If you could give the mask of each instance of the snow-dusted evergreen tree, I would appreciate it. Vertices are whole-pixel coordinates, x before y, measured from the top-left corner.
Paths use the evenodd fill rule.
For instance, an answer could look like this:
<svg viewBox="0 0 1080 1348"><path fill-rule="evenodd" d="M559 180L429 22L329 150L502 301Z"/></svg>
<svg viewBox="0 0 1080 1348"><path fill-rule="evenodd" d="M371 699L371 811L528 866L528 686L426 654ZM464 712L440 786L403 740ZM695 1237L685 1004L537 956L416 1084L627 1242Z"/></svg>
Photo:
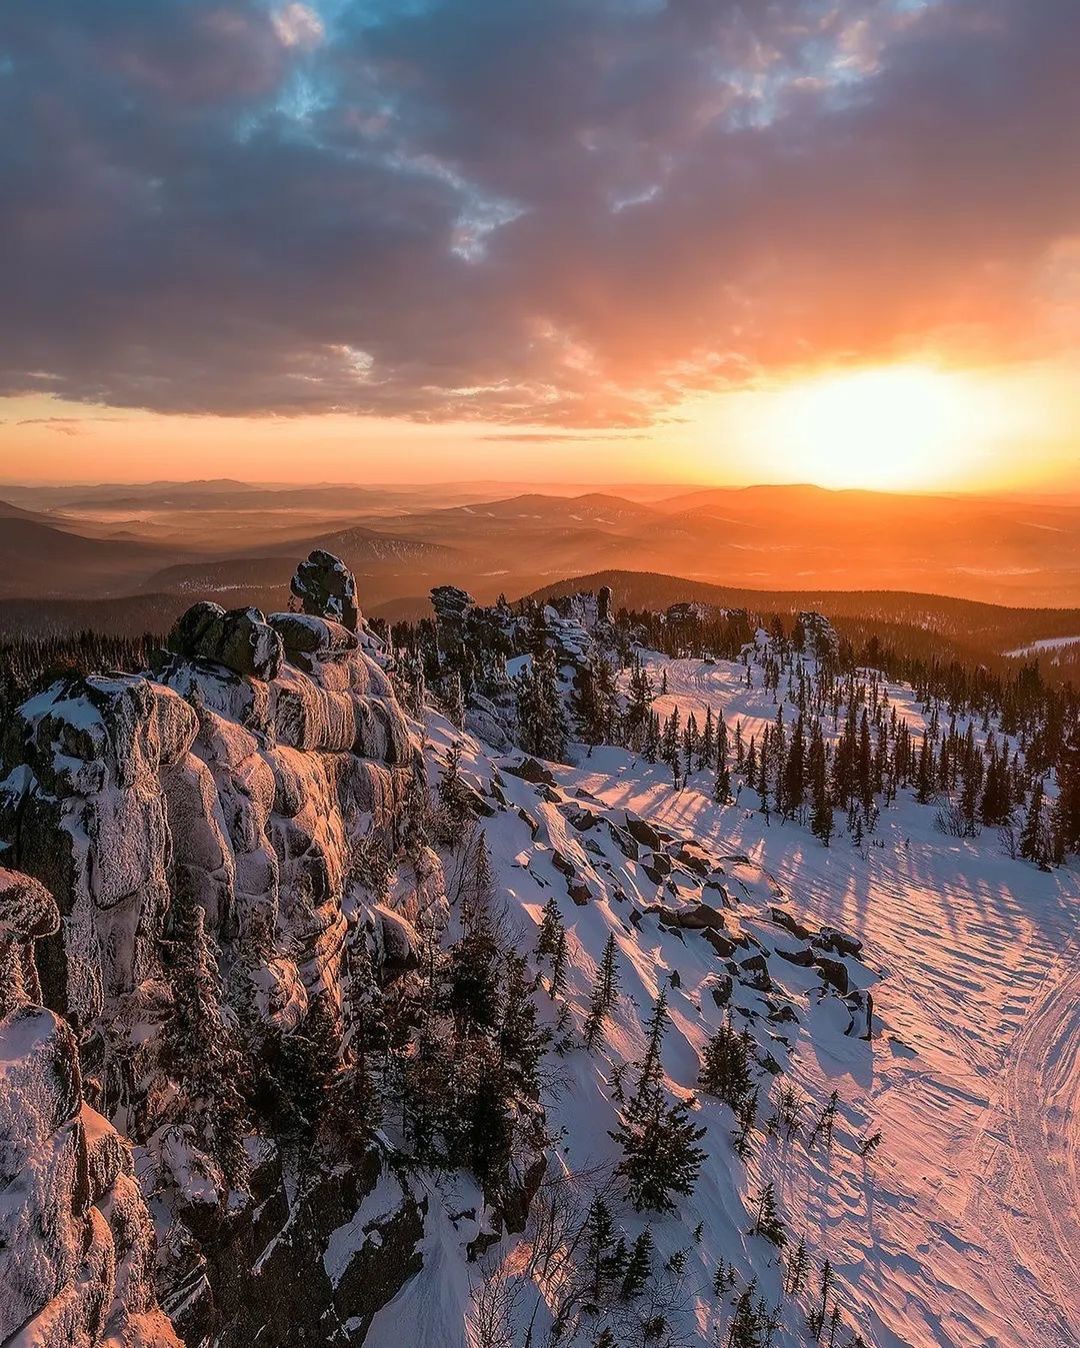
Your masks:
<svg viewBox="0 0 1080 1348"><path fill-rule="evenodd" d="M607 939L591 993L589 1009L583 1029L583 1036L586 1047L591 1051L599 1041L607 1017L614 1006L618 994L619 978L616 962L616 945L613 932Z"/></svg>
<svg viewBox="0 0 1080 1348"><path fill-rule="evenodd" d="M654 1243L650 1227L646 1226L634 1242L623 1279L621 1289L621 1296L627 1301L643 1293L651 1274Z"/></svg>
<svg viewBox="0 0 1080 1348"><path fill-rule="evenodd" d="M692 1193L705 1153L697 1144L706 1132L690 1118L690 1102L682 1099L667 1102L660 1053L668 1019L665 993L660 993L649 1026L649 1035L636 1091L621 1114L618 1126L610 1134L623 1150L618 1172L623 1180L627 1196L638 1210L674 1211L673 1196Z"/></svg>
<svg viewBox="0 0 1080 1348"><path fill-rule="evenodd" d="M562 761L565 757L568 728L558 685L558 674L553 653L546 649L533 656L531 664L522 670L517 680L517 719L519 743L526 752L551 761Z"/></svg>
<svg viewBox="0 0 1080 1348"><path fill-rule="evenodd" d="M703 1052L698 1081L704 1091L721 1099L736 1112L755 1089L752 1069L753 1057L749 1032L738 1033L734 1029L729 1015L710 1038Z"/></svg>
<svg viewBox="0 0 1080 1348"><path fill-rule="evenodd" d="M781 1247L786 1243L787 1237L778 1211L774 1186L771 1181L763 1186L754 1204L754 1223L752 1229L753 1234L762 1236L776 1246Z"/></svg>
<svg viewBox="0 0 1080 1348"><path fill-rule="evenodd" d="M460 742L456 740L451 743L440 776L438 788L438 810L436 818L436 837L442 846L455 846L465 837L473 817L468 790L460 773L461 749Z"/></svg>
<svg viewBox="0 0 1080 1348"><path fill-rule="evenodd" d="M234 1021L223 1009L216 949L206 931L204 908L187 895L174 903L172 937L167 946L173 1009L164 1029L164 1061L184 1100L184 1116L197 1122L204 1145L218 1157L229 1180L235 1187L242 1187L248 1177L243 1142L248 1113L245 1090L248 1074L238 1045Z"/></svg>

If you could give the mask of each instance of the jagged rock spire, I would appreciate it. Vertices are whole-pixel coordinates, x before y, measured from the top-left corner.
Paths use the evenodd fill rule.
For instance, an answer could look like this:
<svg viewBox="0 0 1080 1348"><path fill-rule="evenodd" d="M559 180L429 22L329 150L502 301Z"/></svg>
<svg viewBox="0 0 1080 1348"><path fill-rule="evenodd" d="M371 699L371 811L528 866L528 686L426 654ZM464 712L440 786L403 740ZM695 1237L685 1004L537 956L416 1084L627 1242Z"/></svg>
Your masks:
<svg viewBox="0 0 1080 1348"><path fill-rule="evenodd" d="M340 558L327 551L317 549L311 552L307 560L300 563L291 582L290 610L318 617L331 619L353 632L358 629L359 611L356 600L356 587L354 575Z"/></svg>

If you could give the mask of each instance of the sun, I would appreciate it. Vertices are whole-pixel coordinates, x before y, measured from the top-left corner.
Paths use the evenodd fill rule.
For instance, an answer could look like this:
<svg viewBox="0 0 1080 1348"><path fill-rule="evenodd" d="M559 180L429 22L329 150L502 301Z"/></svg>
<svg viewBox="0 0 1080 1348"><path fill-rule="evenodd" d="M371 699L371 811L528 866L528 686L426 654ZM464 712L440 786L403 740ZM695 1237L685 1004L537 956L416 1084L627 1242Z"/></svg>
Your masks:
<svg viewBox="0 0 1080 1348"><path fill-rule="evenodd" d="M962 376L918 365L905 365L831 374L792 384L776 394L762 430L782 474L790 480L810 481L826 487L901 489L932 485L955 477L962 460L966 463L975 423L981 420L981 408Z"/></svg>

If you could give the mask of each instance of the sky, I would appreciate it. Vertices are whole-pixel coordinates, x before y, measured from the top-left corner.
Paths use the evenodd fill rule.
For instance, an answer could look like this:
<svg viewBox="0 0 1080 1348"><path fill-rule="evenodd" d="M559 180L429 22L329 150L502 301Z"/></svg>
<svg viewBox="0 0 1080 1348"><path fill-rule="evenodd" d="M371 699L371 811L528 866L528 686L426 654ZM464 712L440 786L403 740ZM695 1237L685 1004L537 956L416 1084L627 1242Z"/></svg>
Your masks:
<svg viewBox="0 0 1080 1348"><path fill-rule="evenodd" d="M273 0L18 0L0 7L0 479L32 481L234 476L264 480L803 481L894 489L1080 489L1080 9L1075 0Z"/></svg>

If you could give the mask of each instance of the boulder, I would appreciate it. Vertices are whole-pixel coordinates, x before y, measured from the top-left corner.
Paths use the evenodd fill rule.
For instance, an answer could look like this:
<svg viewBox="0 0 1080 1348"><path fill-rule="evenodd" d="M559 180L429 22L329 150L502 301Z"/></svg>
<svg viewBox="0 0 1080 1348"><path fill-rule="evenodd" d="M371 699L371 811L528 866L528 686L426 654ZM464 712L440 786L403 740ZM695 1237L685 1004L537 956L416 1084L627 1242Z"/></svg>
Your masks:
<svg viewBox="0 0 1080 1348"><path fill-rule="evenodd" d="M798 921L793 915L781 908L773 906L771 910L772 921L800 940L809 940L812 934L811 930Z"/></svg>
<svg viewBox="0 0 1080 1348"><path fill-rule="evenodd" d="M859 957L863 949L862 942L841 932L834 928L825 926L821 928L820 935L813 937L813 944L818 948L837 955Z"/></svg>
<svg viewBox="0 0 1080 1348"><path fill-rule="evenodd" d="M299 564L290 584L290 610L320 618L328 618L355 634L359 623L359 611L356 600L356 587L354 575L339 557L320 548L311 552L307 560Z"/></svg>
<svg viewBox="0 0 1080 1348"><path fill-rule="evenodd" d="M359 640L354 631L331 619L304 613L283 612L270 614L267 621L281 637L287 661L310 673L316 661L331 659L358 648Z"/></svg>
<svg viewBox="0 0 1080 1348"><path fill-rule="evenodd" d="M775 952L777 956L795 965L809 968L815 965L815 955L809 945L793 951L787 951L778 947Z"/></svg>
<svg viewBox="0 0 1080 1348"><path fill-rule="evenodd" d="M430 592L431 602L437 621L455 624L460 623L469 609L474 606L473 598L469 593L457 586L446 584L432 588Z"/></svg>
<svg viewBox="0 0 1080 1348"><path fill-rule="evenodd" d="M534 758L526 757L520 763L504 765L505 771L516 777L535 785L555 786L555 779L552 773L544 765Z"/></svg>
<svg viewBox="0 0 1080 1348"><path fill-rule="evenodd" d="M841 996L847 996L849 989L849 977L847 968L841 960L818 955L815 960L823 981L835 988Z"/></svg>
<svg viewBox="0 0 1080 1348"><path fill-rule="evenodd" d="M625 824L626 832L640 845L651 849L655 852L663 848L663 839L657 830L645 820L637 816L627 814Z"/></svg>
<svg viewBox="0 0 1080 1348"><path fill-rule="evenodd" d="M281 637L266 621L261 611L254 607L227 611L217 604L207 600L190 607L176 622L166 642L169 650L189 660L219 665L238 674L266 681L278 676L284 659L284 648Z"/></svg>
<svg viewBox="0 0 1080 1348"><path fill-rule="evenodd" d="M8 869L0 867L0 940L7 939L23 942L29 942L57 933L59 926L59 912L51 893L36 879Z"/></svg>
<svg viewBox="0 0 1080 1348"><path fill-rule="evenodd" d="M596 621L597 625L610 625L612 617L612 590L610 586L604 585L597 591L597 598Z"/></svg>

